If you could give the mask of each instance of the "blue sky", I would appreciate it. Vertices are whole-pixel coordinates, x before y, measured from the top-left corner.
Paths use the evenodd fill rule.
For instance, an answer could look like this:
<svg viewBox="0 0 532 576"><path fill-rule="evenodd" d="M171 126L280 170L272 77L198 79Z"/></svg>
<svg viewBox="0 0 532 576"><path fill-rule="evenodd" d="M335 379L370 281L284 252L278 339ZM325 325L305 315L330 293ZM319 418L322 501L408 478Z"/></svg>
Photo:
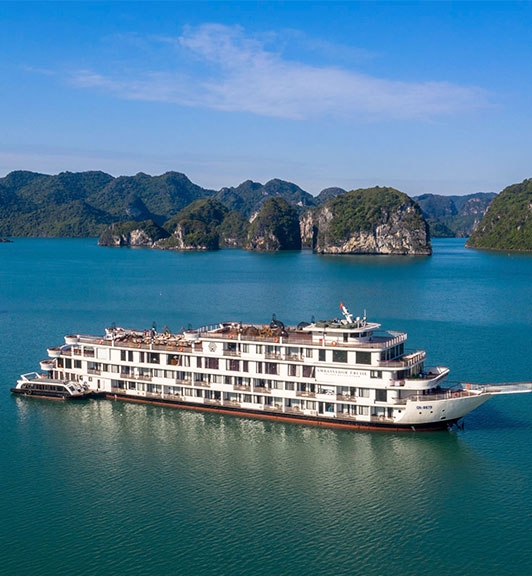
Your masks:
<svg viewBox="0 0 532 576"><path fill-rule="evenodd" d="M250 179L261 183L275 177L291 181L313 194L333 185L349 189L378 185L394 187L412 196L424 193L457 194L502 190L506 186L532 176L532 2L205 2L0 2L0 177L17 168L53 174L63 171L102 170L116 176L179 170L200 186L217 189Z"/></svg>

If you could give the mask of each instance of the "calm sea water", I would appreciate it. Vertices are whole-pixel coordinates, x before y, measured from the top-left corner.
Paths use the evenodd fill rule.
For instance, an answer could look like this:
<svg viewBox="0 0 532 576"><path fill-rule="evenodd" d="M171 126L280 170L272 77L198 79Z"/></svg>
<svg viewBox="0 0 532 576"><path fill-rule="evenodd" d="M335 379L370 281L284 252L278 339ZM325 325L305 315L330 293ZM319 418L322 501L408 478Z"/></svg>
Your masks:
<svg viewBox="0 0 532 576"><path fill-rule="evenodd" d="M406 434L334 430L106 401L67 404L11 397L9 390L20 373L36 370L48 346L60 344L67 333L103 333L104 326L178 328L226 320L270 321L272 312L287 323L338 316L340 299L357 315L366 314L388 328L408 331L410 348L426 348L430 362L450 365L453 379L478 382L532 381L532 256L466 251L461 240L437 240L433 257L320 257L307 252L264 255L228 250L210 254L177 254L157 251L98 248L95 240L20 239L0 246L0 573L8 575L192 574L197 575L472 575L532 575L532 394L497 397L466 417L464 431Z"/></svg>

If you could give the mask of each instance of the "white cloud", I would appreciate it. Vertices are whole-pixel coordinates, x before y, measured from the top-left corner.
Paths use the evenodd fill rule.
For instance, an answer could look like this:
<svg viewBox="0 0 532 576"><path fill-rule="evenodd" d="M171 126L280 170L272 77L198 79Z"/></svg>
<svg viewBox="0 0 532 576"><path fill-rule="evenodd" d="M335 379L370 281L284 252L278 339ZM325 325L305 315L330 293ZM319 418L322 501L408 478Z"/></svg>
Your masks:
<svg viewBox="0 0 532 576"><path fill-rule="evenodd" d="M175 70L123 75L106 75L83 69L71 78L77 86L84 88L96 88L109 91L122 98L168 102L180 105L293 119L329 116L369 120L382 119L417 119L428 120L488 105L487 93L478 88L458 85L443 81L408 82L375 77L342 67L312 65L284 58L281 50L269 49L273 37L269 36L269 43L262 39L247 36L242 28L211 24L207 24L194 28L188 27L178 39L158 38L154 40L175 51Z"/></svg>

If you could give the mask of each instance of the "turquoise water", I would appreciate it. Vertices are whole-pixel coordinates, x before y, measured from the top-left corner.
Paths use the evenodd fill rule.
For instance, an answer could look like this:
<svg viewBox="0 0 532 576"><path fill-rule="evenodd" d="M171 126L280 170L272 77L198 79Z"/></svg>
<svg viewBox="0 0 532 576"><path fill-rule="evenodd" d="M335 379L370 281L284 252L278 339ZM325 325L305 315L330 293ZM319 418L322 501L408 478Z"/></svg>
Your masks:
<svg viewBox="0 0 532 576"><path fill-rule="evenodd" d="M17 239L13 244L0 244L0 573L10 575L104 574L303 575L532 574L532 394L495 398L465 418L464 431L417 434L342 431L106 401L68 404L12 397L8 391L20 373L36 370L48 346L62 343L64 333L100 333L113 322L127 327L150 328L153 322L173 329L231 319L269 322L272 313L289 323L338 315L340 299L357 315L366 314L388 328L409 331L409 347L427 349L429 362L450 365L453 379L478 382L532 380L532 257L465 250L461 240L435 240L433 257L320 257L307 252L265 255L229 250L211 254L177 254L157 251L98 248L94 240Z"/></svg>

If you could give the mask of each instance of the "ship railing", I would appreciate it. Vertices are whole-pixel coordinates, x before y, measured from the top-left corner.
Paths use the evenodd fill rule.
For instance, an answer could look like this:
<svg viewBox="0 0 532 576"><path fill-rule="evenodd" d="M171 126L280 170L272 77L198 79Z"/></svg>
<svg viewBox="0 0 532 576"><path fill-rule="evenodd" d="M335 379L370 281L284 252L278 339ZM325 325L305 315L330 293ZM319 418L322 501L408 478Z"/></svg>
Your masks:
<svg viewBox="0 0 532 576"><path fill-rule="evenodd" d="M384 367L409 367L414 365L420 362L425 360L426 356L426 351L418 351L404 355L401 359L397 360L379 360L377 365Z"/></svg>
<svg viewBox="0 0 532 576"><path fill-rule="evenodd" d="M337 400L342 401L352 402L356 402L357 400L357 396L349 394L345 394L339 393L337 395Z"/></svg>
<svg viewBox="0 0 532 576"><path fill-rule="evenodd" d="M440 392L431 394L412 394L397 400L393 404L404 405L409 401L412 402L423 402L440 400L444 400L452 398L469 397L467 396L478 395L469 389L464 389L459 386L446 389Z"/></svg>
<svg viewBox="0 0 532 576"><path fill-rule="evenodd" d="M233 390L236 391L251 392L251 386L243 385L239 385L235 384L234 386L233 384Z"/></svg>
<svg viewBox="0 0 532 576"><path fill-rule="evenodd" d="M300 408L302 407L296 406L292 406L288 407L289 406L285 407L285 413L300 414L304 414L303 409Z"/></svg>
<svg viewBox="0 0 532 576"><path fill-rule="evenodd" d="M300 390L296 391L296 395L297 397L308 398L314 398L316 397L316 393L315 392L307 391L298 391Z"/></svg>
<svg viewBox="0 0 532 576"><path fill-rule="evenodd" d="M283 361L284 360L291 361L304 362L304 357L300 355L296 354L286 354L282 356Z"/></svg>
<svg viewBox="0 0 532 576"><path fill-rule="evenodd" d="M271 404L269 405L267 404L262 405L264 406L263 410L265 411L274 412L282 412L282 405L280 404Z"/></svg>
<svg viewBox="0 0 532 576"><path fill-rule="evenodd" d="M93 375L101 375L101 370L95 369L87 369L87 373Z"/></svg>
<svg viewBox="0 0 532 576"><path fill-rule="evenodd" d="M223 354L223 356L238 357L242 356L241 355L241 352L236 350L230 350L224 349Z"/></svg>
<svg viewBox="0 0 532 576"><path fill-rule="evenodd" d="M198 387L206 388L210 388L211 386L211 384L210 383L206 381L202 381L196 380L195 382L194 380L194 385Z"/></svg>
<svg viewBox="0 0 532 576"><path fill-rule="evenodd" d="M218 406L221 405L221 400L216 399L212 398L204 398L204 402L205 404L218 405Z"/></svg>
<svg viewBox="0 0 532 576"><path fill-rule="evenodd" d="M224 406L233 407L237 407L237 408L241 406L241 403L235 400L224 400L223 403Z"/></svg>

